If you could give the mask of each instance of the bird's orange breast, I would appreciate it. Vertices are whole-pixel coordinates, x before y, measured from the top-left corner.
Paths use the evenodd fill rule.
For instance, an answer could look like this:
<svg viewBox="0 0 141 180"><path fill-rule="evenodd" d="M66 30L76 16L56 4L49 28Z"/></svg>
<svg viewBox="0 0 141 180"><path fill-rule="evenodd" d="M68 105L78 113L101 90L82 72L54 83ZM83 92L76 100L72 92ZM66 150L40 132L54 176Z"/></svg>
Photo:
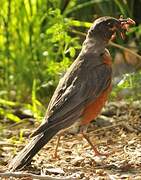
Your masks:
<svg viewBox="0 0 141 180"><path fill-rule="evenodd" d="M112 59L110 54L108 50L106 50L103 56L103 62L111 67L112 65Z"/></svg>
<svg viewBox="0 0 141 180"><path fill-rule="evenodd" d="M101 93L101 95L96 98L98 99L96 99L92 102L86 106L83 112L81 124L82 125L88 124L89 122L93 120L98 116L106 102L111 91L111 84L106 90ZM111 67L112 63L112 60L110 55L108 51L109 50L105 51L104 55L103 56L103 62L109 66ZM111 77L108 78L111 79Z"/></svg>
<svg viewBox="0 0 141 180"><path fill-rule="evenodd" d="M102 109L105 104L105 103L107 100L109 94L111 90L111 86L106 90L93 102L87 105L83 113L81 124L82 125L83 125L87 124L93 120L98 116Z"/></svg>

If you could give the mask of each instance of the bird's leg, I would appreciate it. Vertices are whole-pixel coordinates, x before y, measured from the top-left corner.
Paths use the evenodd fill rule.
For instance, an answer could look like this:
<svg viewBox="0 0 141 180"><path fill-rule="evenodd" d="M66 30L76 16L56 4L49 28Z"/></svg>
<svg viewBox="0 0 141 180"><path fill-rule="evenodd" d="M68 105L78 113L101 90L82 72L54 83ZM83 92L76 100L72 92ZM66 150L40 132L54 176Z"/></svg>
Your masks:
<svg viewBox="0 0 141 180"><path fill-rule="evenodd" d="M63 130L61 130L61 131L58 135L56 144L55 151L53 156L54 158L58 158L59 157L57 153L58 147L59 147L59 143L62 135L63 137L66 132L71 134L75 134L79 132L79 129L80 125L79 121L75 123L71 126L70 127Z"/></svg>
<svg viewBox="0 0 141 180"><path fill-rule="evenodd" d="M84 133L82 131L82 134L83 136L90 145L94 151L96 157L97 156L108 156L110 154L106 153L103 153L99 152L99 151L95 145L91 142L89 137Z"/></svg>
<svg viewBox="0 0 141 180"><path fill-rule="evenodd" d="M81 133L86 140L92 148L94 150L95 156L107 156L111 154L109 153L103 153L99 152L99 151L96 146L92 143L90 139L86 134L84 131L84 129L82 126L80 133L81 131Z"/></svg>
<svg viewBox="0 0 141 180"><path fill-rule="evenodd" d="M57 153L59 145L60 140L62 135L62 133L58 134L57 138L56 147L55 148L53 157L56 159L58 158L58 154Z"/></svg>

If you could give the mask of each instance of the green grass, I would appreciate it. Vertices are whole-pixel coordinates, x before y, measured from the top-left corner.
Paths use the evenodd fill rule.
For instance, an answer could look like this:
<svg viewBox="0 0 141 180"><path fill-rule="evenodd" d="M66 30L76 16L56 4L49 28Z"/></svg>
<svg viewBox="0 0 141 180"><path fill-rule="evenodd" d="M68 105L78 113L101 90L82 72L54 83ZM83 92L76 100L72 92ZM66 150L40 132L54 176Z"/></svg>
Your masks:
<svg viewBox="0 0 141 180"><path fill-rule="evenodd" d="M0 15L0 74L1 72L0 81L0 104L1 108L0 113L1 114L14 121L20 121L17 116L12 113L11 109L16 104L26 104L33 113L36 119L41 119L45 110L44 105L46 108L59 79L79 53L84 36L82 36L96 17L108 15L118 17L122 14L125 17L129 17L133 18L137 8L135 1L125 0L126 1L118 0L77 0L70 0L66 1L60 0L1 0L0 3L1 8ZM141 35L139 26L133 28L131 33L127 36L129 40L133 39L137 41L138 49L140 49L141 45L139 40ZM3 108L3 105L12 107L8 111ZM117 42L121 44L122 43L118 38ZM112 49L113 54L116 52Z"/></svg>

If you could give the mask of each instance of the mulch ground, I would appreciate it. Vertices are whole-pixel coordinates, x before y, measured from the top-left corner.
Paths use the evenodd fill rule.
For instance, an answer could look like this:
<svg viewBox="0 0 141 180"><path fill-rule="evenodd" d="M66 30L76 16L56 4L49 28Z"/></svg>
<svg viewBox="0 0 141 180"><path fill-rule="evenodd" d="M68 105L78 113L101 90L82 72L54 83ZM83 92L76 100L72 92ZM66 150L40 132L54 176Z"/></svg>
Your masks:
<svg viewBox="0 0 141 180"><path fill-rule="evenodd" d="M137 101L133 103L119 102L114 102L107 104L106 108L103 110L102 115L98 117L96 121L90 125L87 133L91 140L98 148L102 152L107 152L112 153L107 157L103 156L99 157L95 156L93 151L89 145L86 141L80 134L74 135L67 133L61 138L58 150L58 157L56 160L53 156L57 139L56 135L34 158L30 165L25 168L22 172L29 172L33 174L46 174L52 177L66 177L71 175L77 179L90 180L117 180L121 179L136 180L141 180L141 102ZM29 140L24 140L23 136L26 136L33 130L33 125L29 131L29 124L24 124L24 130L21 134L20 129L21 124L12 126L9 130L8 127L3 132L3 138L0 143L0 172L5 172L7 164L10 160L28 141ZM16 134L20 134L20 140L21 141L17 141L19 138Z"/></svg>

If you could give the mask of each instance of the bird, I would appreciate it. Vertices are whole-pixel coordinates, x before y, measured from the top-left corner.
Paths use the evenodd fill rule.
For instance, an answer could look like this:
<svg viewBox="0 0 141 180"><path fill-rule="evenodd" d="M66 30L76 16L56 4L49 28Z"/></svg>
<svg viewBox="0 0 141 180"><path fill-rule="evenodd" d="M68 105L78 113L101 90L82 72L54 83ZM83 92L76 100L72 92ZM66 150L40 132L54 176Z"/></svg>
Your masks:
<svg viewBox="0 0 141 180"><path fill-rule="evenodd" d="M43 146L47 144L57 133L69 127L75 123L78 122L82 131L83 136L89 143L93 148L96 154L101 154L92 143L88 137L83 131L87 125L99 115L104 105L107 100L112 88L111 82L112 80L112 59L108 50L107 46L109 42L116 32L120 33L122 38L125 32L129 26L135 24L133 20L129 18L125 19L121 18L118 19L113 17L106 16L96 19L88 31L85 39L82 45L82 48L78 56L68 69L65 74L60 80L56 89L50 101L43 121L39 127L33 132L32 137L28 144L11 160L8 167L10 171L14 171L23 169L27 165Z"/></svg>

